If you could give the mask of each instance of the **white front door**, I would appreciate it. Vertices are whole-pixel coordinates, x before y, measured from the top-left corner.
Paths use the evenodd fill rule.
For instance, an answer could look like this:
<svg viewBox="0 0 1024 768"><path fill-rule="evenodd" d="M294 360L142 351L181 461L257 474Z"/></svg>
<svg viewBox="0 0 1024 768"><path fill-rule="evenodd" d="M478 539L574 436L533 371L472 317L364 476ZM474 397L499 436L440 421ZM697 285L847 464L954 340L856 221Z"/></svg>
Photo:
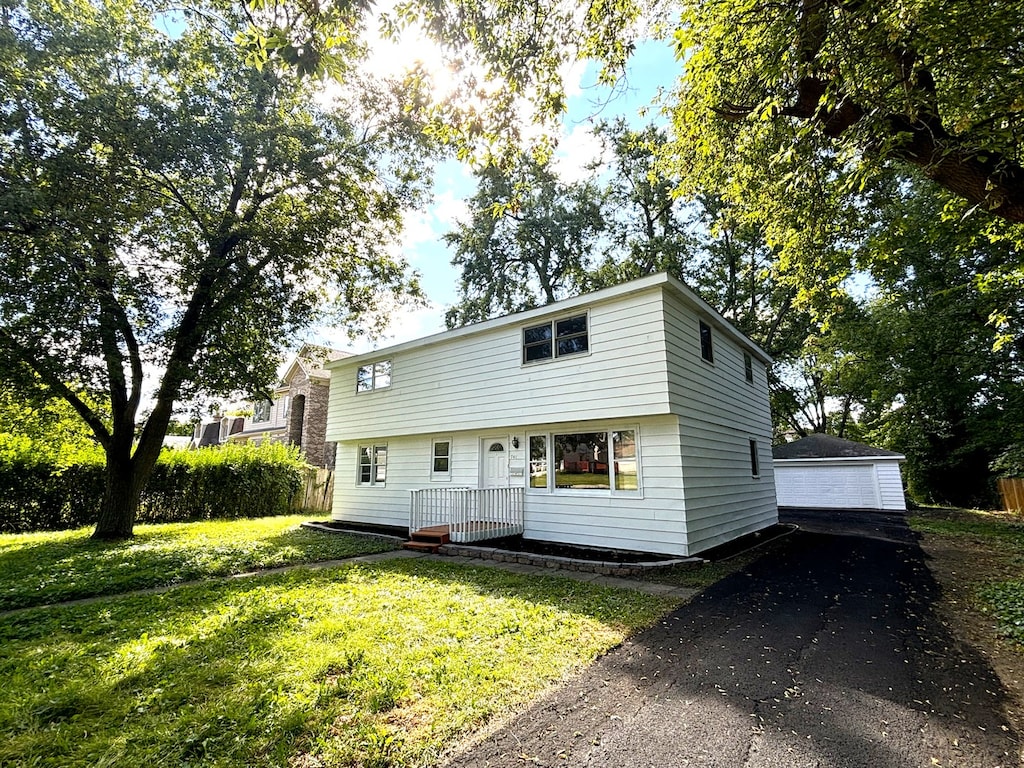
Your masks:
<svg viewBox="0 0 1024 768"><path fill-rule="evenodd" d="M509 467L508 442L507 438L501 438L486 438L481 441L482 459L482 488L509 487Z"/></svg>

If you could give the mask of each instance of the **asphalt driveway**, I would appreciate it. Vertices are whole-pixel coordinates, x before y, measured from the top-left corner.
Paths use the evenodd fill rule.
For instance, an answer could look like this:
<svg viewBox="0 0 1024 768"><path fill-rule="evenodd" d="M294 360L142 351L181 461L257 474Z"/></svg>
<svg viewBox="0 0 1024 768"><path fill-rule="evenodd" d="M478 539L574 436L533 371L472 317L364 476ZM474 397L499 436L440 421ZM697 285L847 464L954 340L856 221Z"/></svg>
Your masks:
<svg viewBox="0 0 1024 768"><path fill-rule="evenodd" d="M802 767L867 768L1019 766L1019 739L1001 713L1005 693L991 668L974 649L952 638L931 609L938 591L913 536L899 516L862 514L840 519L786 514L803 528L774 546L771 555L724 580L650 630L632 639L450 763L454 766L604 766L622 768L689 766L735 768Z"/></svg>

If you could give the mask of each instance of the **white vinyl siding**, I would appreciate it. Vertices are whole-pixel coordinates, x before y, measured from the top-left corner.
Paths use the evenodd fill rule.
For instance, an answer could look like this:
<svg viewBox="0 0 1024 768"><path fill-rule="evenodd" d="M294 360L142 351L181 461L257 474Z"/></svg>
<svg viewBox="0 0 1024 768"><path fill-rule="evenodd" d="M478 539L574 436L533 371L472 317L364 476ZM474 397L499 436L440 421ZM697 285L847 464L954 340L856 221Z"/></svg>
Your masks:
<svg viewBox="0 0 1024 768"><path fill-rule="evenodd" d="M879 496L882 510L905 511L907 507L900 467L898 461L880 461L875 463L879 492Z"/></svg>
<svg viewBox="0 0 1024 768"><path fill-rule="evenodd" d="M684 522L677 421L673 416L633 421L627 424L585 423L567 425L572 431L586 432L601 428L636 429L638 434L642 494L599 491L568 493L526 493L525 510L525 538L589 546L678 555L687 555ZM410 490L430 486L430 467L422 459L431 449L432 439L426 436L410 436L388 440L388 481L386 487L370 488L356 484L336 483L332 516L334 520L404 527L408 525ZM452 487L477 487L480 478L481 432L458 432L452 436ZM566 428L565 424L539 424L509 434L521 441L518 449L510 447L510 465L523 467L528 456L526 434ZM357 452L354 442L338 444L338 465L349 456L355 463ZM510 484L520 486L527 484L525 474L510 477Z"/></svg>
<svg viewBox="0 0 1024 768"><path fill-rule="evenodd" d="M701 356L699 313L670 292L665 292L665 328L669 363L669 389L673 412L679 413L679 436L686 509L686 527L690 555L778 522L771 454L771 428L766 371L762 364L753 365L754 384L745 381L744 349L729 328L706 317L704 321L711 324L714 341L714 365L709 365ZM751 476L750 440L756 440L760 476Z"/></svg>
<svg viewBox="0 0 1024 768"><path fill-rule="evenodd" d="M352 388L356 369L367 361L333 364L327 439L341 441L399 434L437 434L457 426L461 429L500 429L527 422L616 419L669 412L660 290L649 290L590 307L588 335L590 353L565 357L546 364L522 365L522 329L529 321L391 351L395 374L389 389L374 392L372 409ZM552 317L565 317L565 311L552 313Z"/></svg>

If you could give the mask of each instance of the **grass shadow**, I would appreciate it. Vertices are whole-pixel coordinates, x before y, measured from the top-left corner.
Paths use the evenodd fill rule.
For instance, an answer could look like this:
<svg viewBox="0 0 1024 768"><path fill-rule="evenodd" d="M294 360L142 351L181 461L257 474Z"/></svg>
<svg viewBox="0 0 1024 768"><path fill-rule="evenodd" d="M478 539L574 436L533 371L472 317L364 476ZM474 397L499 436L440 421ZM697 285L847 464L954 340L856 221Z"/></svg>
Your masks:
<svg viewBox="0 0 1024 768"><path fill-rule="evenodd" d="M628 629L646 625L667 607L665 601L552 577L537 578L440 562L405 560L280 573L249 580L180 587L158 595L124 596L89 605L41 608L0 619L0 730L0 763L16 765L50 761L66 765L214 762L225 765L283 765L296 754L314 755L325 764L351 765L391 759L395 764L437 753L450 738L515 705L617 643Z"/></svg>

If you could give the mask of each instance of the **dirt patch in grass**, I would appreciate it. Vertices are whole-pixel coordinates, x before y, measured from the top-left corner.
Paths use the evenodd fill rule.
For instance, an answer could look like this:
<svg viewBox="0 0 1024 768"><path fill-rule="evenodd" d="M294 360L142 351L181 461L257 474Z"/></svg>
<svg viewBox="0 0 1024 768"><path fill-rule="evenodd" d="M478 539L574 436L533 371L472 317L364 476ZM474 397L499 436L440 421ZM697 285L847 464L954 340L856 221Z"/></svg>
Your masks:
<svg viewBox="0 0 1024 768"><path fill-rule="evenodd" d="M1021 554L1000 535L999 528L1015 529L1021 521L1019 517L1002 513L980 513L968 510L946 509L928 509L914 511L912 524L921 537L921 545L927 556L929 568L942 589L942 600L936 607L940 617L954 635L970 643L986 657L1002 682L1009 696L1005 709L1007 717L1018 732L1024 732L1024 648L1000 634L998 621L991 608L979 595L979 591L987 585L1021 578Z"/></svg>

